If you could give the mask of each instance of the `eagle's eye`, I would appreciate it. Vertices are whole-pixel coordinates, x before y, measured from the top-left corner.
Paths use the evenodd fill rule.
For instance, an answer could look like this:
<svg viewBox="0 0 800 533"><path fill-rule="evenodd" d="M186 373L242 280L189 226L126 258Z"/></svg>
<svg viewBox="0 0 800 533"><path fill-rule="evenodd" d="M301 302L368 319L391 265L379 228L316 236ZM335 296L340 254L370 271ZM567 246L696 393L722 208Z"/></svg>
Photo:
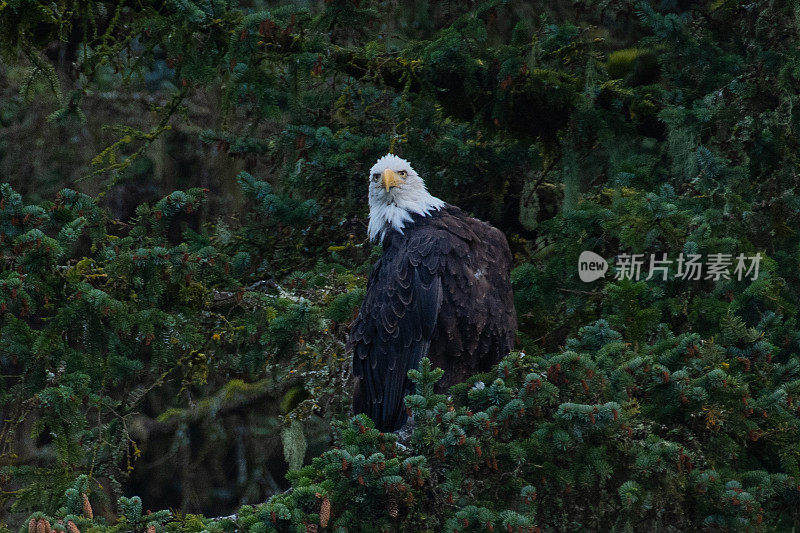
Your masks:
<svg viewBox="0 0 800 533"><path fill-rule="evenodd" d="M373 182L377 182L380 178L380 173L373 173L372 176L372 180Z"/></svg>
<svg viewBox="0 0 800 533"><path fill-rule="evenodd" d="M401 170L397 173L400 177L405 178L407 175L407 171L405 170Z"/></svg>

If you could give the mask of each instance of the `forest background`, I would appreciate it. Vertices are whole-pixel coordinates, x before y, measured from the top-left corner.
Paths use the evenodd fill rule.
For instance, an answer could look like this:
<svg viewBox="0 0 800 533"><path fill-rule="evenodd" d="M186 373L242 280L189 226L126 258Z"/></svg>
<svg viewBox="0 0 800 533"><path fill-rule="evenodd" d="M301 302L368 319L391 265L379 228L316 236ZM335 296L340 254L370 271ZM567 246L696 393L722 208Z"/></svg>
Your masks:
<svg viewBox="0 0 800 533"><path fill-rule="evenodd" d="M800 198L798 168L800 2L793 1L413 1L53 0L1 0L0 5L0 457L0 530L61 531L452 531L697 530L789 530L800 526L800 329ZM373 429L367 418L349 418L349 369L343 343L379 248L366 241L368 168L388 150L409 159L434 194L505 231L513 253L519 349L488 375L476 376L444 397L431 392L438 372L426 367L415 376L420 390L406 400L418 423L406 448ZM614 280L613 259L620 253L762 255L758 279ZM584 249L612 260L612 273L589 285L578 280L577 259Z"/></svg>

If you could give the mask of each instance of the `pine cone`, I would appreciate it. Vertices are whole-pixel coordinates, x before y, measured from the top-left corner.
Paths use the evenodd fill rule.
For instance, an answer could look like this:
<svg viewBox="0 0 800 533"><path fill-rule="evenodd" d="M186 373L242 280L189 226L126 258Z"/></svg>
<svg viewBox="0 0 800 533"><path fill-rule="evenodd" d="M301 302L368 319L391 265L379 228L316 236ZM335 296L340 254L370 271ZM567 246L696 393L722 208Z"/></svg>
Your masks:
<svg viewBox="0 0 800 533"><path fill-rule="evenodd" d="M150 524L147 529L147 533L156 533L156 528L154 524Z"/></svg>
<svg viewBox="0 0 800 533"><path fill-rule="evenodd" d="M29 520L28 527L28 532L31 533L36 533L37 525L37 521L34 517Z"/></svg>
<svg viewBox="0 0 800 533"><path fill-rule="evenodd" d="M80 493L83 501L83 513L88 519L93 519L93 512L88 496L84 493Z"/></svg>
<svg viewBox="0 0 800 533"><path fill-rule="evenodd" d="M36 533L51 533L52 531L50 522L43 518L37 519L36 528Z"/></svg>
<svg viewBox="0 0 800 533"><path fill-rule="evenodd" d="M308 523L310 524L306 524L306 533L316 533L318 532L318 528L317 524L312 524Z"/></svg>
<svg viewBox="0 0 800 533"><path fill-rule="evenodd" d="M68 533L80 533L80 531L76 525L72 520L68 520L66 526L66 530L67 528Z"/></svg>
<svg viewBox="0 0 800 533"><path fill-rule="evenodd" d="M322 501L319 515L320 517L320 526L324 528L327 527L330 518L331 510L331 503L328 497L326 495Z"/></svg>
<svg viewBox="0 0 800 533"><path fill-rule="evenodd" d="M389 490L388 499L388 513L391 518L397 518L399 515L399 507L398 503L397 494L393 488Z"/></svg>

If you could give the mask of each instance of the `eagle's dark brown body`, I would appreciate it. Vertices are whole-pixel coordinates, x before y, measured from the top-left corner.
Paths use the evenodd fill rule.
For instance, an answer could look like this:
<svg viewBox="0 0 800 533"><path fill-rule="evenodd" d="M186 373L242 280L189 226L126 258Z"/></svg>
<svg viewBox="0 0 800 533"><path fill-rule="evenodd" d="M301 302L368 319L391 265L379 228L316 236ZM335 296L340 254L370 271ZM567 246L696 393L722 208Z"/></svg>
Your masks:
<svg viewBox="0 0 800 533"><path fill-rule="evenodd" d="M510 280L511 256L507 242L502 232L488 224L467 216L458 208L448 205L428 216L415 215L402 231L389 230L383 241L384 253L374 266L368 281L366 295L358 315L352 326L347 346L353 353L353 370L357 380L354 398L354 412L367 414L382 431L392 431L401 428L407 418L402 398L413 391L413 384L407 377L407 371L418 367L421 357L428 356L433 365L446 371L438 389L443 390L475 373L488 370L513 348L516 329L516 317Z"/></svg>

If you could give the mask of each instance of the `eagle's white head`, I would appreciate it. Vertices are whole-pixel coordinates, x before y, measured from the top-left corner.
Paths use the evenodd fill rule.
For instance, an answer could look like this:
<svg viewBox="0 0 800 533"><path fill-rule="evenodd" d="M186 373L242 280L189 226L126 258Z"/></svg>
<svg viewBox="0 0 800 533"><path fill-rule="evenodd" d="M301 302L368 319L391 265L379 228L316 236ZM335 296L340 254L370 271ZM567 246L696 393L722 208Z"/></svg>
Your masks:
<svg viewBox="0 0 800 533"><path fill-rule="evenodd" d="M424 216L443 207L446 203L428 193L424 182L407 161L393 154L387 154L379 159L371 169L369 176L369 202L370 210L368 232L371 241L382 240L387 230L392 227L402 233L406 223L411 221L414 213Z"/></svg>

